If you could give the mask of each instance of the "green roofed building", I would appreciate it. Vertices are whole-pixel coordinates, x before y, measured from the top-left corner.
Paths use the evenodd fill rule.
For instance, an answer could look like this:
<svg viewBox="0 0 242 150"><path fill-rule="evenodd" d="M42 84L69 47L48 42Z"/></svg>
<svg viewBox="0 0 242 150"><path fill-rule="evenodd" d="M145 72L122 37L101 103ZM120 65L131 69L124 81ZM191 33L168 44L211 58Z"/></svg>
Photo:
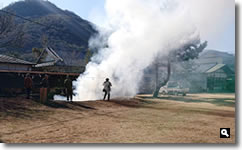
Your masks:
<svg viewBox="0 0 242 150"><path fill-rule="evenodd" d="M207 77L207 90L210 92L217 92L230 91L234 91L235 89L235 76L234 71L233 71L225 64L218 64L209 69L205 72Z"/></svg>

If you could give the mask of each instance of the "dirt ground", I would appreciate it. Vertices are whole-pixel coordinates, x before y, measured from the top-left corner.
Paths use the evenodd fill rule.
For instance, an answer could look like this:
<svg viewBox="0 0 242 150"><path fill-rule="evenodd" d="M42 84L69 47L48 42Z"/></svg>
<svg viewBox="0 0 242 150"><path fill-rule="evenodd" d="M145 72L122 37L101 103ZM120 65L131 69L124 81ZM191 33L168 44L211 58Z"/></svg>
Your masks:
<svg viewBox="0 0 242 150"><path fill-rule="evenodd" d="M235 94L190 94L184 97L182 96L161 96L157 99L150 98L150 95L139 95L134 98L128 99L117 98L109 102L105 101L100 101L78 102L70 103L62 101L53 101L48 104L44 105L34 101L25 99L21 97L15 98L0 98L0 141L6 143L235 143ZM231 139L220 139L220 128L231 128Z"/></svg>

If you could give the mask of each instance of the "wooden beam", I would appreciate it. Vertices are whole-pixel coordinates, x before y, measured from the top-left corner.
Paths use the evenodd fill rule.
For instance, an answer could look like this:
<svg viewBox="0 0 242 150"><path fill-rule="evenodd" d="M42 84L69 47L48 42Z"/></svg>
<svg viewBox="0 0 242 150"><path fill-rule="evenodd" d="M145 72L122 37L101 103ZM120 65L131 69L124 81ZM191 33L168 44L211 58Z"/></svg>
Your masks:
<svg viewBox="0 0 242 150"><path fill-rule="evenodd" d="M35 71L24 71L10 70L0 70L0 73L23 73L28 74L26 73L33 74L40 74L55 75L65 75L74 76L78 76L81 74L79 73L70 73L56 72L49 72Z"/></svg>

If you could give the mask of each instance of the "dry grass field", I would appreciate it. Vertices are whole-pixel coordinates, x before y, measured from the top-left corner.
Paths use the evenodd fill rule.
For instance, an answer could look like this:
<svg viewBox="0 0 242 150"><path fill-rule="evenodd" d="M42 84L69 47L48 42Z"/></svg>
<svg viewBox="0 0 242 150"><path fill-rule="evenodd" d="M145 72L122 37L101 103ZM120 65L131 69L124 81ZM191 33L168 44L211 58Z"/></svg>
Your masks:
<svg viewBox="0 0 242 150"><path fill-rule="evenodd" d="M6 143L235 143L235 94L191 94L184 97L180 96L162 96L157 99L150 98L150 95L139 95L131 99L124 99L120 98L114 99L109 102L105 101L94 101L69 103L62 101L51 101L49 104L45 105L29 100L20 97L16 98L0 98L0 141ZM231 139L220 139L220 128L231 128Z"/></svg>

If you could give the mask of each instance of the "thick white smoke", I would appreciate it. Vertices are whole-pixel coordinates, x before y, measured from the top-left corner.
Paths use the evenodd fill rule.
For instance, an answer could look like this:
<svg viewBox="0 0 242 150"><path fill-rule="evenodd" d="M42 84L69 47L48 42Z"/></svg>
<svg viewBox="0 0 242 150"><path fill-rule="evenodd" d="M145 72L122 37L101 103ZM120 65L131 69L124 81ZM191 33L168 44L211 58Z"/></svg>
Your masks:
<svg viewBox="0 0 242 150"><path fill-rule="evenodd" d="M76 87L74 100L77 101L102 99L103 95L102 90L105 78L109 78L113 85L111 93L111 97L128 96L134 96L138 93L139 84L143 74L143 70L149 65L150 65L158 53L165 55L170 51L180 47L191 40L199 40L199 36L197 31L187 12L186 8L177 1L173 0L122 0L122 1L106 0L106 10L108 17L106 30L100 30L100 36L92 39L90 42L90 46L96 47L103 44L101 39L106 39L108 47L104 48L100 48L98 53L93 57L91 62L87 65L86 70L77 80L74 84Z"/></svg>

